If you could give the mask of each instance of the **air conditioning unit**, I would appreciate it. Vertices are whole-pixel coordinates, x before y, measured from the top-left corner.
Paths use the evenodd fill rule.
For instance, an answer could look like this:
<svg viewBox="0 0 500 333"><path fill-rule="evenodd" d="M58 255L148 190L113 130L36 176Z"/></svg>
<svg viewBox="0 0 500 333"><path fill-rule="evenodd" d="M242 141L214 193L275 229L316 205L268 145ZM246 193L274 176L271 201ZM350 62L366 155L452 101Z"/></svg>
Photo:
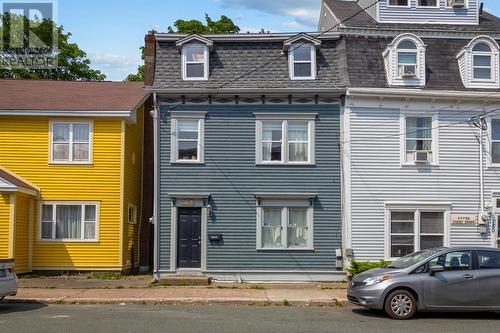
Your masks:
<svg viewBox="0 0 500 333"><path fill-rule="evenodd" d="M412 78L416 77L417 70L417 66L415 65L401 65L399 68L400 73L399 73L401 77L406 78Z"/></svg>
<svg viewBox="0 0 500 333"><path fill-rule="evenodd" d="M430 162L429 159L429 153L426 151L416 151L414 157L414 162L420 164L426 164Z"/></svg>
<svg viewBox="0 0 500 333"><path fill-rule="evenodd" d="M453 0L449 1L451 2L451 7L456 8L461 8L465 7L465 1L467 0Z"/></svg>

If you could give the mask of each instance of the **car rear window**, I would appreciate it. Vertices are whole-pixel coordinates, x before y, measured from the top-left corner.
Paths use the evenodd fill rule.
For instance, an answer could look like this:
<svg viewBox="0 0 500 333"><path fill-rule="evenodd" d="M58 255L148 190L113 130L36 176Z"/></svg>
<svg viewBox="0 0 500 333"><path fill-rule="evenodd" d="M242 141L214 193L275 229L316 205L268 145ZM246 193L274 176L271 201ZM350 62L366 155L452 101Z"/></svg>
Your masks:
<svg viewBox="0 0 500 333"><path fill-rule="evenodd" d="M479 268L482 269L500 269L500 252L494 251L478 251L478 256Z"/></svg>

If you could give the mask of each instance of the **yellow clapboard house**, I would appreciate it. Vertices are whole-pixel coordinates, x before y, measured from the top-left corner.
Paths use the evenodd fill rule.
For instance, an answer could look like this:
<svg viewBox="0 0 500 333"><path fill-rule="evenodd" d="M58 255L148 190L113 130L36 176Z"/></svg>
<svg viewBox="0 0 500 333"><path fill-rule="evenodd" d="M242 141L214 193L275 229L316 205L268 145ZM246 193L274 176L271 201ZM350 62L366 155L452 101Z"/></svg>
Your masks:
<svg viewBox="0 0 500 333"><path fill-rule="evenodd" d="M121 82L81 82L10 80L0 80L0 259L14 258L17 273L36 271L129 271L138 266L139 248L139 224L141 220L143 144L145 102L148 96L141 83Z"/></svg>

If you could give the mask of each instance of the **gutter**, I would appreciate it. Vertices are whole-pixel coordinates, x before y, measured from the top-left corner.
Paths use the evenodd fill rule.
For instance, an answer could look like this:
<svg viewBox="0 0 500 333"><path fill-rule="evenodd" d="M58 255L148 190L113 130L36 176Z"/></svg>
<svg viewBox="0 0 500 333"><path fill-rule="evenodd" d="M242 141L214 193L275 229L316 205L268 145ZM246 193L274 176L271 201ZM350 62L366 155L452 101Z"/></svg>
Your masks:
<svg viewBox="0 0 500 333"><path fill-rule="evenodd" d="M182 95L197 94L219 94L223 93L230 94L245 94L272 95L295 94L305 94L309 95L312 94L316 95L320 94L325 95L337 95L345 93L345 89L331 86L331 88L254 88L229 88L217 89L217 87L209 88L150 88L151 93L170 94L178 94Z"/></svg>
<svg viewBox="0 0 500 333"><path fill-rule="evenodd" d="M441 91L437 90L427 90L415 88L408 88L404 89L396 88L348 88L346 94L347 96L356 97L375 97L380 98L381 96L388 97L401 97L405 98L409 97L426 98L442 98L465 99L474 99L487 100L500 101L500 91L487 92L471 91L455 91L445 90Z"/></svg>
<svg viewBox="0 0 500 333"><path fill-rule="evenodd" d="M154 232L153 269L153 275L155 280L159 280L160 259L159 252L160 239L159 230L160 232L159 223L159 180L159 126L160 122L159 121L160 113L158 107L158 102L156 93L153 94L154 107L154 111L152 112L153 122L154 150L154 188L153 211L153 216L152 221L154 224Z"/></svg>
<svg viewBox="0 0 500 333"><path fill-rule="evenodd" d="M77 117L119 117L126 118L131 116L132 111L128 110L107 111L103 110L39 110L0 110L0 115L17 116L54 116Z"/></svg>
<svg viewBox="0 0 500 333"><path fill-rule="evenodd" d="M201 35L215 42L243 41L247 42L256 41L284 41L301 33L302 32L295 32L291 33L250 33L228 34ZM155 36L157 41L170 41L172 42L177 41L190 35L191 34L183 34L157 33ZM340 39L340 33L336 32L323 33L319 32L310 32L305 34L315 37L321 35L319 39L331 40Z"/></svg>

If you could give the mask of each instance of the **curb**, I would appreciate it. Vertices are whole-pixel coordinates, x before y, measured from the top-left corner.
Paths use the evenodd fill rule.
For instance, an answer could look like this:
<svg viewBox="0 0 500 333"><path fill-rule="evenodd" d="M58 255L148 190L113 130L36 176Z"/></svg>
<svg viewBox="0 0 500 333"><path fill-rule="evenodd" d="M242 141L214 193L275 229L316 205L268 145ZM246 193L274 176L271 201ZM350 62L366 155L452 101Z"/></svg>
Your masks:
<svg viewBox="0 0 500 333"><path fill-rule="evenodd" d="M258 306L293 306L316 307L323 307L342 308L348 304L347 299L339 299L337 303L333 300L329 301L290 301L286 300L278 301L270 301L250 299L230 299L226 300L218 299L188 299L184 298L174 299L132 299L128 298L107 300L105 299L70 299L66 298L52 299L35 298L31 299L7 299L2 302L4 304L33 304L33 303L49 305L92 305L107 304L130 305L235 305Z"/></svg>

